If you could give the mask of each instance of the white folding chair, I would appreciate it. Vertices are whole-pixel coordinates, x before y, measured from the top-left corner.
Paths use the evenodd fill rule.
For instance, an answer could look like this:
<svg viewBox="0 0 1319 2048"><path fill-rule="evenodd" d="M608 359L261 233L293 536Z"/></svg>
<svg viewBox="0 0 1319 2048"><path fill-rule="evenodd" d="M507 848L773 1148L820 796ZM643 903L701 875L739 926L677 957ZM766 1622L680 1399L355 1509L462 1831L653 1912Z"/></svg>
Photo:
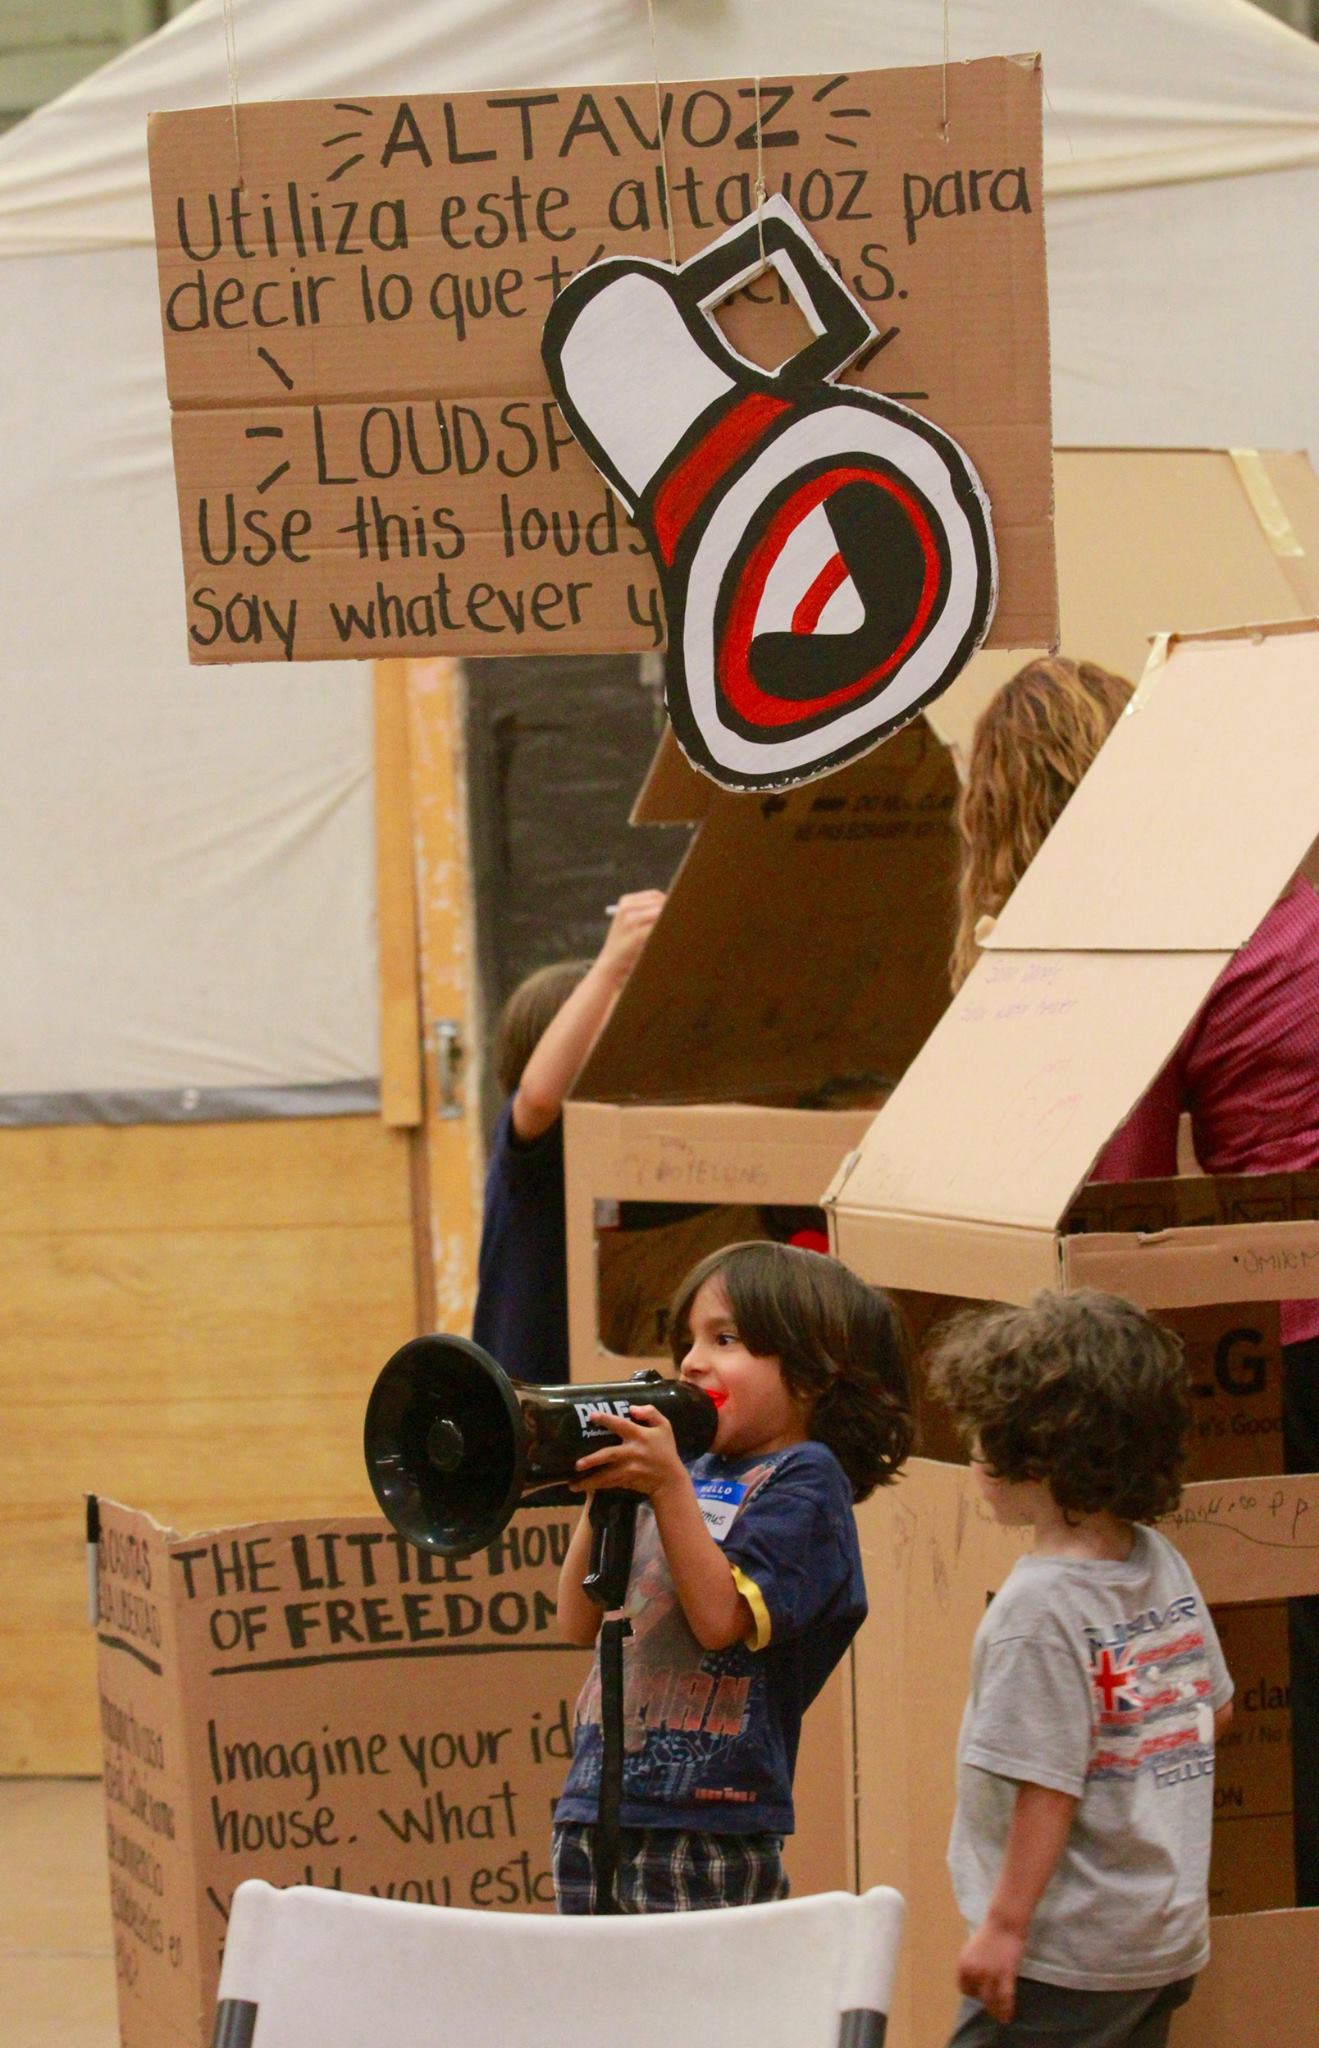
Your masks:
<svg viewBox="0 0 1319 2048"><path fill-rule="evenodd" d="M747 1908L616 1918L515 1915L421 1906L308 1887L277 1890L262 1881L246 1881L233 1896L212 2048L602 2048L882 2048L905 1903L895 1890L879 1887L859 1896L836 1892Z"/></svg>

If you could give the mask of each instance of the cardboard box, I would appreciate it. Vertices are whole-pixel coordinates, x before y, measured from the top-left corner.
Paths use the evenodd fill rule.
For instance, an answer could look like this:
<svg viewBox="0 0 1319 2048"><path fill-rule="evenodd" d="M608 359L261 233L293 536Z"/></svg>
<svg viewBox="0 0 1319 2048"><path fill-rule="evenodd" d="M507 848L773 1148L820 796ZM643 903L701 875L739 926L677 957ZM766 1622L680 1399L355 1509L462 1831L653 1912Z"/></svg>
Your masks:
<svg viewBox="0 0 1319 2048"><path fill-rule="evenodd" d="M971 1641L986 1604L1028 1544L1028 1531L1001 1528L990 1518L966 1466L915 1458L898 1481L857 1510L872 1610L853 1651L860 1886L891 1883L905 1894L908 1910L889 2035L894 2048L945 2048L957 1999L953 1967L964 1935L945 1862L954 1804L954 1755L969 1678ZM1164 1530L1182 1551L1237 1654L1252 1648L1251 1673L1270 1637L1260 1634L1259 1599L1319 1590L1319 1477L1230 1486L1211 1481L1190 1486ZM1252 2030L1262 2040L1316 2048L1319 2036L1311 1989L1319 1963L1319 1911L1251 1911L1246 1919L1213 1919L1214 1962L1172 2038L1199 2048L1235 2048L1242 2036L1230 2023L1243 1972L1252 1984ZM1215 1826L1212 1911L1279 1906L1290 1880L1289 1820L1266 1812L1226 1821L1221 1809ZM1228 1748L1224 1781L1261 1803L1279 1783L1270 1765L1263 1780L1247 1779ZM1239 1727L1249 1720L1244 1698L1256 1680L1237 1663ZM1242 1930L1260 1927L1260 1949ZM1274 1942L1280 1967L1265 1967Z"/></svg>
<svg viewBox="0 0 1319 2048"><path fill-rule="evenodd" d="M754 211L756 178L790 202L880 328L879 342L852 381L923 411L965 448L993 504L1001 591L990 638L1007 647L1052 640L1056 623L1039 57L837 75L666 84L660 156L654 84L256 104L153 114L148 127L158 266L193 661L652 650L665 635L657 581L643 542L570 435L552 399L539 351L545 315L566 280L607 254L670 262L669 218L681 261ZM777 279L759 282L718 311L730 344L750 360L777 367L807 339L803 319Z"/></svg>
<svg viewBox="0 0 1319 2048"><path fill-rule="evenodd" d="M1215 1609L1214 1617L1224 1655L1236 1685L1233 1721L1216 1746L1214 1800L1215 1822L1209 1884L1211 1911L1216 1915L1273 1910L1295 1906L1291 1725L1289 1707L1290 1664L1286 1602L1274 1601Z"/></svg>
<svg viewBox="0 0 1319 2048"><path fill-rule="evenodd" d="M1093 1159L1155 1076L1234 951L1250 937L1303 858L1319 822L1312 763L1319 757L1319 630L1303 623L1173 641L1149 668L1134 702L998 921L983 957L832 1188L826 1202L838 1254L869 1280L929 1294L1024 1302L1039 1288L1107 1287L1157 1312L1196 1312L1199 1401L1225 1403L1233 1466L1190 1487L1167 1525L1212 1605L1247 1608L1226 1623L1240 1664L1241 1718L1220 1789L1242 1801L1221 1809L1213 1882L1227 1907L1285 1902L1287 1821L1282 1761L1282 1671L1276 1621L1258 1605L1319 1590L1319 1478L1276 1476L1276 1431L1250 1427L1271 1377L1268 1304L1314 1293L1319 1256L1314 1174L1082 1187ZM956 1465L920 1462L900 1488L864 1509L873 1609L897 1609L862 1631L856 1650L862 1882L895 1881L913 1901L905 1954L904 2048L936 2048L948 2018L910 1986L948 1983L961 1932L941 1860L952 1808L951 1762L974 1625L1022 1539L993 1525ZM1311 2017L1297 2033L1295 1987L1319 1957L1319 1912L1264 1915L1259 1940L1283 1942L1290 1972L1257 1983L1252 2022L1264 2037L1319 2040ZM1218 2017L1231 2003L1219 1995L1178 2026L1215 2048L1237 2038ZM1238 1956L1250 1955L1251 1916L1240 1921ZM1262 1720L1244 1705L1252 1690L1266 1704Z"/></svg>
<svg viewBox="0 0 1319 2048"><path fill-rule="evenodd" d="M574 1377L599 1379L615 1369L600 1340L596 1238L596 1201L703 1205L731 1210L723 1243L747 1234L751 1213L773 1206L815 1204L842 1154L860 1139L880 1101L928 1035L947 1000L947 963L954 913L956 775L949 749L922 718L857 763L808 787L747 800L699 783L701 823L654 931L574 1089L565 1114L570 1342ZM861 1077L862 1108L802 1108L828 1086ZM689 1234L674 1233L673 1272L655 1276L652 1293L665 1299L691 1264Z"/></svg>
<svg viewBox="0 0 1319 2048"><path fill-rule="evenodd" d="M947 972L958 856L952 775L937 768L938 807L920 811L920 841L835 842L829 891L821 887L822 848L804 843L792 867L775 848L784 836L780 810L722 792L690 766L666 734L634 808L635 823L693 823L698 835L644 959L576 1087L565 1117L572 1372L590 1379L615 1370L601 1335L613 1322L654 1327L685 1270L682 1232L652 1248L644 1311L615 1318L611 1265L640 1266L647 1255L604 1236L621 1203L662 1202L728 1206L723 1243L736 1241L759 1205L813 1205L871 1119L864 1110L807 1111L785 1106L829 1073L881 1069L895 1081L949 1001ZM1063 648L1135 677L1144 665L1151 635L1176 622L1197 627L1241 617L1285 618L1319 610L1319 481L1303 455L1199 450L1068 450L1055 454ZM931 776L942 748L955 768L986 702L1023 657L982 651L921 721ZM855 826L884 813L847 810L856 799L900 796L917 754L875 753L838 793ZM880 938L917 914L930 923L925 942L895 978L857 953L855 933ZM816 1044L818 991L855 987L855 1016L872 1020L833 1048ZM828 819L814 804L835 794L832 777L796 795L805 817ZM703 1245L722 1226L712 1215L690 1234ZM929 885L923 902L915 894L918 857Z"/></svg>
<svg viewBox="0 0 1319 2048"><path fill-rule="evenodd" d="M461 1562L416 1552L378 1518L272 1523L182 1537L134 1510L102 1500L92 1568L110 1889L122 2048L205 2048L211 2038L215 1993L231 1894L242 1879L308 1883L429 1903L525 1911L551 1909L550 1818L571 1754L573 1708L590 1656L559 1641L553 1615L558 1575L576 1510L525 1510L482 1553ZM832 1889L851 1881L850 1783L836 1767L847 1743L845 1673L838 1673L806 1718L799 1770L799 1826L785 1859L796 1891Z"/></svg>

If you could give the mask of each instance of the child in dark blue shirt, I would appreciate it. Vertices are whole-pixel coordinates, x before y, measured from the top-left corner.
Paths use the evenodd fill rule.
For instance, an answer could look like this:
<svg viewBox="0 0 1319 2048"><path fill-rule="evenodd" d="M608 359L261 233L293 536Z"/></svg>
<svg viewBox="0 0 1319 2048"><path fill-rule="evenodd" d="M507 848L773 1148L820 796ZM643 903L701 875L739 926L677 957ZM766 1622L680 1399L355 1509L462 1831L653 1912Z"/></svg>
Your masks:
<svg viewBox="0 0 1319 2048"><path fill-rule="evenodd" d="M906 1336L890 1302L828 1256L760 1241L718 1251L695 1268L677 1295L671 1319L673 1355L683 1378L708 1392L720 1410L713 1450L684 1466L666 1420L642 1403L627 1418L601 1417L621 1440L579 1461L585 1491L622 1486L645 1495L625 1611L633 1628L625 1647L625 1757L617 1883L619 1910L637 1912L747 1904L785 1895L781 1840L793 1827L792 1784L802 1716L844 1654L867 1609L852 1503L894 1477L911 1443ZM560 1912L598 1911L596 1828L602 1751L599 1661L579 1700L574 1760L555 1816L554 1869ZM581 1587L591 1544L584 1516L561 1571L558 1612L570 1642L594 1642L601 1616Z"/></svg>
<svg viewBox="0 0 1319 2048"><path fill-rule="evenodd" d="M538 970L515 989L501 1015L495 1045L495 1067L507 1098L491 1142L472 1335L513 1378L546 1386L569 1380L562 1110L564 1100L636 961L664 903L662 891L648 890L622 896L596 961L566 961Z"/></svg>

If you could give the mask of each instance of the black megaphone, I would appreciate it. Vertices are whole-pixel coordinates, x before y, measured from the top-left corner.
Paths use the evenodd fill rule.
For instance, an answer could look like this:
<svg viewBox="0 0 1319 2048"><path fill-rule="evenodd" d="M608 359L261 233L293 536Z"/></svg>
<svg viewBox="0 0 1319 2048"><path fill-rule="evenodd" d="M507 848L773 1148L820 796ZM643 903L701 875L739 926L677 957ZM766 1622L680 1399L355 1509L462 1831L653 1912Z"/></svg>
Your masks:
<svg viewBox="0 0 1319 2048"><path fill-rule="evenodd" d="M681 1455L691 1458L709 1449L717 1430L717 1406L699 1389L646 1369L629 1381L544 1387L511 1380L488 1353L471 1341L451 1335L423 1335L404 1344L383 1367L370 1396L365 1423L365 1459L379 1507L395 1529L417 1548L461 1558L491 1543L527 1496L575 1477L578 1459L616 1439L588 1416L597 1411L626 1414L635 1403L655 1405L670 1423Z"/></svg>

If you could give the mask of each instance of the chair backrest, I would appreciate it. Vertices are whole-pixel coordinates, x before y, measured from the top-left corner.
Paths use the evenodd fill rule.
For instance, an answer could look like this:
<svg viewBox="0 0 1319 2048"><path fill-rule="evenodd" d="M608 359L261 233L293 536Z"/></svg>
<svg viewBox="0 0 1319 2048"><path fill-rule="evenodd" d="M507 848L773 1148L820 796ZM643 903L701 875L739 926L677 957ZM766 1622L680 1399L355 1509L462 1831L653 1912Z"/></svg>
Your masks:
<svg viewBox="0 0 1319 2048"><path fill-rule="evenodd" d="M882 1887L858 1896L837 1892L747 1908L623 1918L561 1918L434 1908L303 1886L282 1891L248 1880L234 1894L220 1985L214 2048L362 2048L390 2040L428 2048L668 2048L723 2048L745 2040L760 2048L878 2048L883 2041L904 1908L900 1894Z"/></svg>

